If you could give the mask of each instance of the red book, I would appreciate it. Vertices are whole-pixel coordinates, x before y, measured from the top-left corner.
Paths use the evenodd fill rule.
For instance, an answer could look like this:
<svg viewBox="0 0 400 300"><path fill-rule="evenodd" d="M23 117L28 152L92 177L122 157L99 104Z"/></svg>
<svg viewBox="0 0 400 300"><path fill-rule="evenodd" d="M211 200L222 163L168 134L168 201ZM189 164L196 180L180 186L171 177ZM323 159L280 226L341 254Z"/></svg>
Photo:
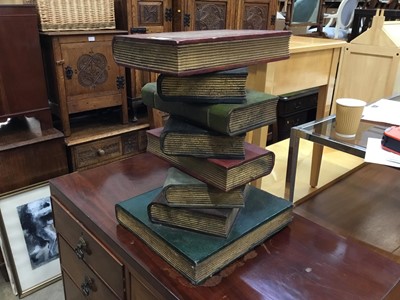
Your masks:
<svg viewBox="0 0 400 300"><path fill-rule="evenodd" d="M266 30L224 30L185 31L126 35L118 35L114 37L112 46L115 61L119 64L127 67L180 76L184 76L232 69L256 64L285 59L289 57L289 39L292 34L288 31Z"/></svg>
<svg viewBox="0 0 400 300"><path fill-rule="evenodd" d="M147 151L166 160L184 172L202 181L218 188L224 191L229 191L235 188L246 184L258 178L268 175L272 171L275 161L275 157L274 153L253 144L245 143L245 158L241 160L223 159L200 158L185 156L179 156L167 155L163 153L160 147L160 136L163 128L157 128L146 131L148 140Z"/></svg>

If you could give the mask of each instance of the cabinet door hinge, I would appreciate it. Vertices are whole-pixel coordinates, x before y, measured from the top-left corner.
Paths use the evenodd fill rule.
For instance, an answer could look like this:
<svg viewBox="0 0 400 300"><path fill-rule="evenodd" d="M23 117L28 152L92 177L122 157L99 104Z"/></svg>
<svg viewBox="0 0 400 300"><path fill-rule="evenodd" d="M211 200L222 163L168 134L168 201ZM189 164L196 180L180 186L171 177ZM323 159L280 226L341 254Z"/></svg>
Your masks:
<svg viewBox="0 0 400 300"><path fill-rule="evenodd" d="M191 22L191 15L189 14L184 14L183 21L184 28L185 27L189 27Z"/></svg>
<svg viewBox="0 0 400 300"><path fill-rule="evenodd" d="M276 22L276 15L272 15L271 18L270 26L271 24L271 26L275 26Z"/></svg>
<svg viewBox="0 0 400 300"><path fill-rule="evenodd" d="M125 84L125 80L124 76L117 76L116 81L116 83L118 90L124 89Z"/></svg>
<svg viewBox="0 0 400 300"><path fill-rule="evenodd" d="M172 22L173 18L173 12L172 8L166 8L165 11L164 18L165 16L165 21L168 22Z"/></svg>

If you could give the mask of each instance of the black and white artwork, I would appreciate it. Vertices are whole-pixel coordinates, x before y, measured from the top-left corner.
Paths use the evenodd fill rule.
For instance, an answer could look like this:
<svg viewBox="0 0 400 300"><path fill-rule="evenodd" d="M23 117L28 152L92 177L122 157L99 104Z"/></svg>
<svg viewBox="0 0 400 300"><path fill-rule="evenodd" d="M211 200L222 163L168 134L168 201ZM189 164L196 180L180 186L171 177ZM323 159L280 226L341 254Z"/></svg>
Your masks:
<svg viewBox="0 0 400 300"><path fill-rule="evenodd" d="M23 232L24 237L28 252L32 269L37 268L59 257L59 255L56 232L54 227L50 197L45 197L17 207L18 214Z"/></svg>
<svg viewBox="0 0 400 300"><path fill-rule="evenodd" d="M0 195L0 237L5 246L4 249L9 262L7 271L15 279L14 292L22 297L51 283L57 280L61 277L61 270L57 237L54 225L51 203L49 183L44 182L4 195Z"/></svg>

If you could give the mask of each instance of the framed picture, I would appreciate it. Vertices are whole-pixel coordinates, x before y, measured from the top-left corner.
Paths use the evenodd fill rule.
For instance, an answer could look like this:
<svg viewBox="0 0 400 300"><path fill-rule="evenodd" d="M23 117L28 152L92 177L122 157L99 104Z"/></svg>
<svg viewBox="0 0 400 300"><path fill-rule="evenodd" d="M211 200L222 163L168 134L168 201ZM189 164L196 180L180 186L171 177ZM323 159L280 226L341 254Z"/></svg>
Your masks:
<svg viewBox="0 0 400 300"><path fill-rule="evenodd" d="M24 296L33 292L59 279L61 275L57 237L53 222L53 217L50 198L50 191L48 183L46 182L11 193L0 196L0 231L3 249L7 254L12 269L11 272L14 278L17 291L20 296Z"/></svg>

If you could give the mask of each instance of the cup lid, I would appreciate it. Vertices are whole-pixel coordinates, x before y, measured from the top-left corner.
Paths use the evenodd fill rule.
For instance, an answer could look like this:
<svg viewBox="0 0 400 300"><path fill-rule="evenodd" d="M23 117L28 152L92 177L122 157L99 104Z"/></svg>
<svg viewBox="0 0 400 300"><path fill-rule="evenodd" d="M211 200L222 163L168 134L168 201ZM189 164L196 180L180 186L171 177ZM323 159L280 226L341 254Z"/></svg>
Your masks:
<svg viewBox="0 0 400 300"><path fill-rule="evenodd" d="M366 102L362 100L351 98L340 98L336 100L336 103L343 106L360 107L365 106L366 104Z"/></svg>

